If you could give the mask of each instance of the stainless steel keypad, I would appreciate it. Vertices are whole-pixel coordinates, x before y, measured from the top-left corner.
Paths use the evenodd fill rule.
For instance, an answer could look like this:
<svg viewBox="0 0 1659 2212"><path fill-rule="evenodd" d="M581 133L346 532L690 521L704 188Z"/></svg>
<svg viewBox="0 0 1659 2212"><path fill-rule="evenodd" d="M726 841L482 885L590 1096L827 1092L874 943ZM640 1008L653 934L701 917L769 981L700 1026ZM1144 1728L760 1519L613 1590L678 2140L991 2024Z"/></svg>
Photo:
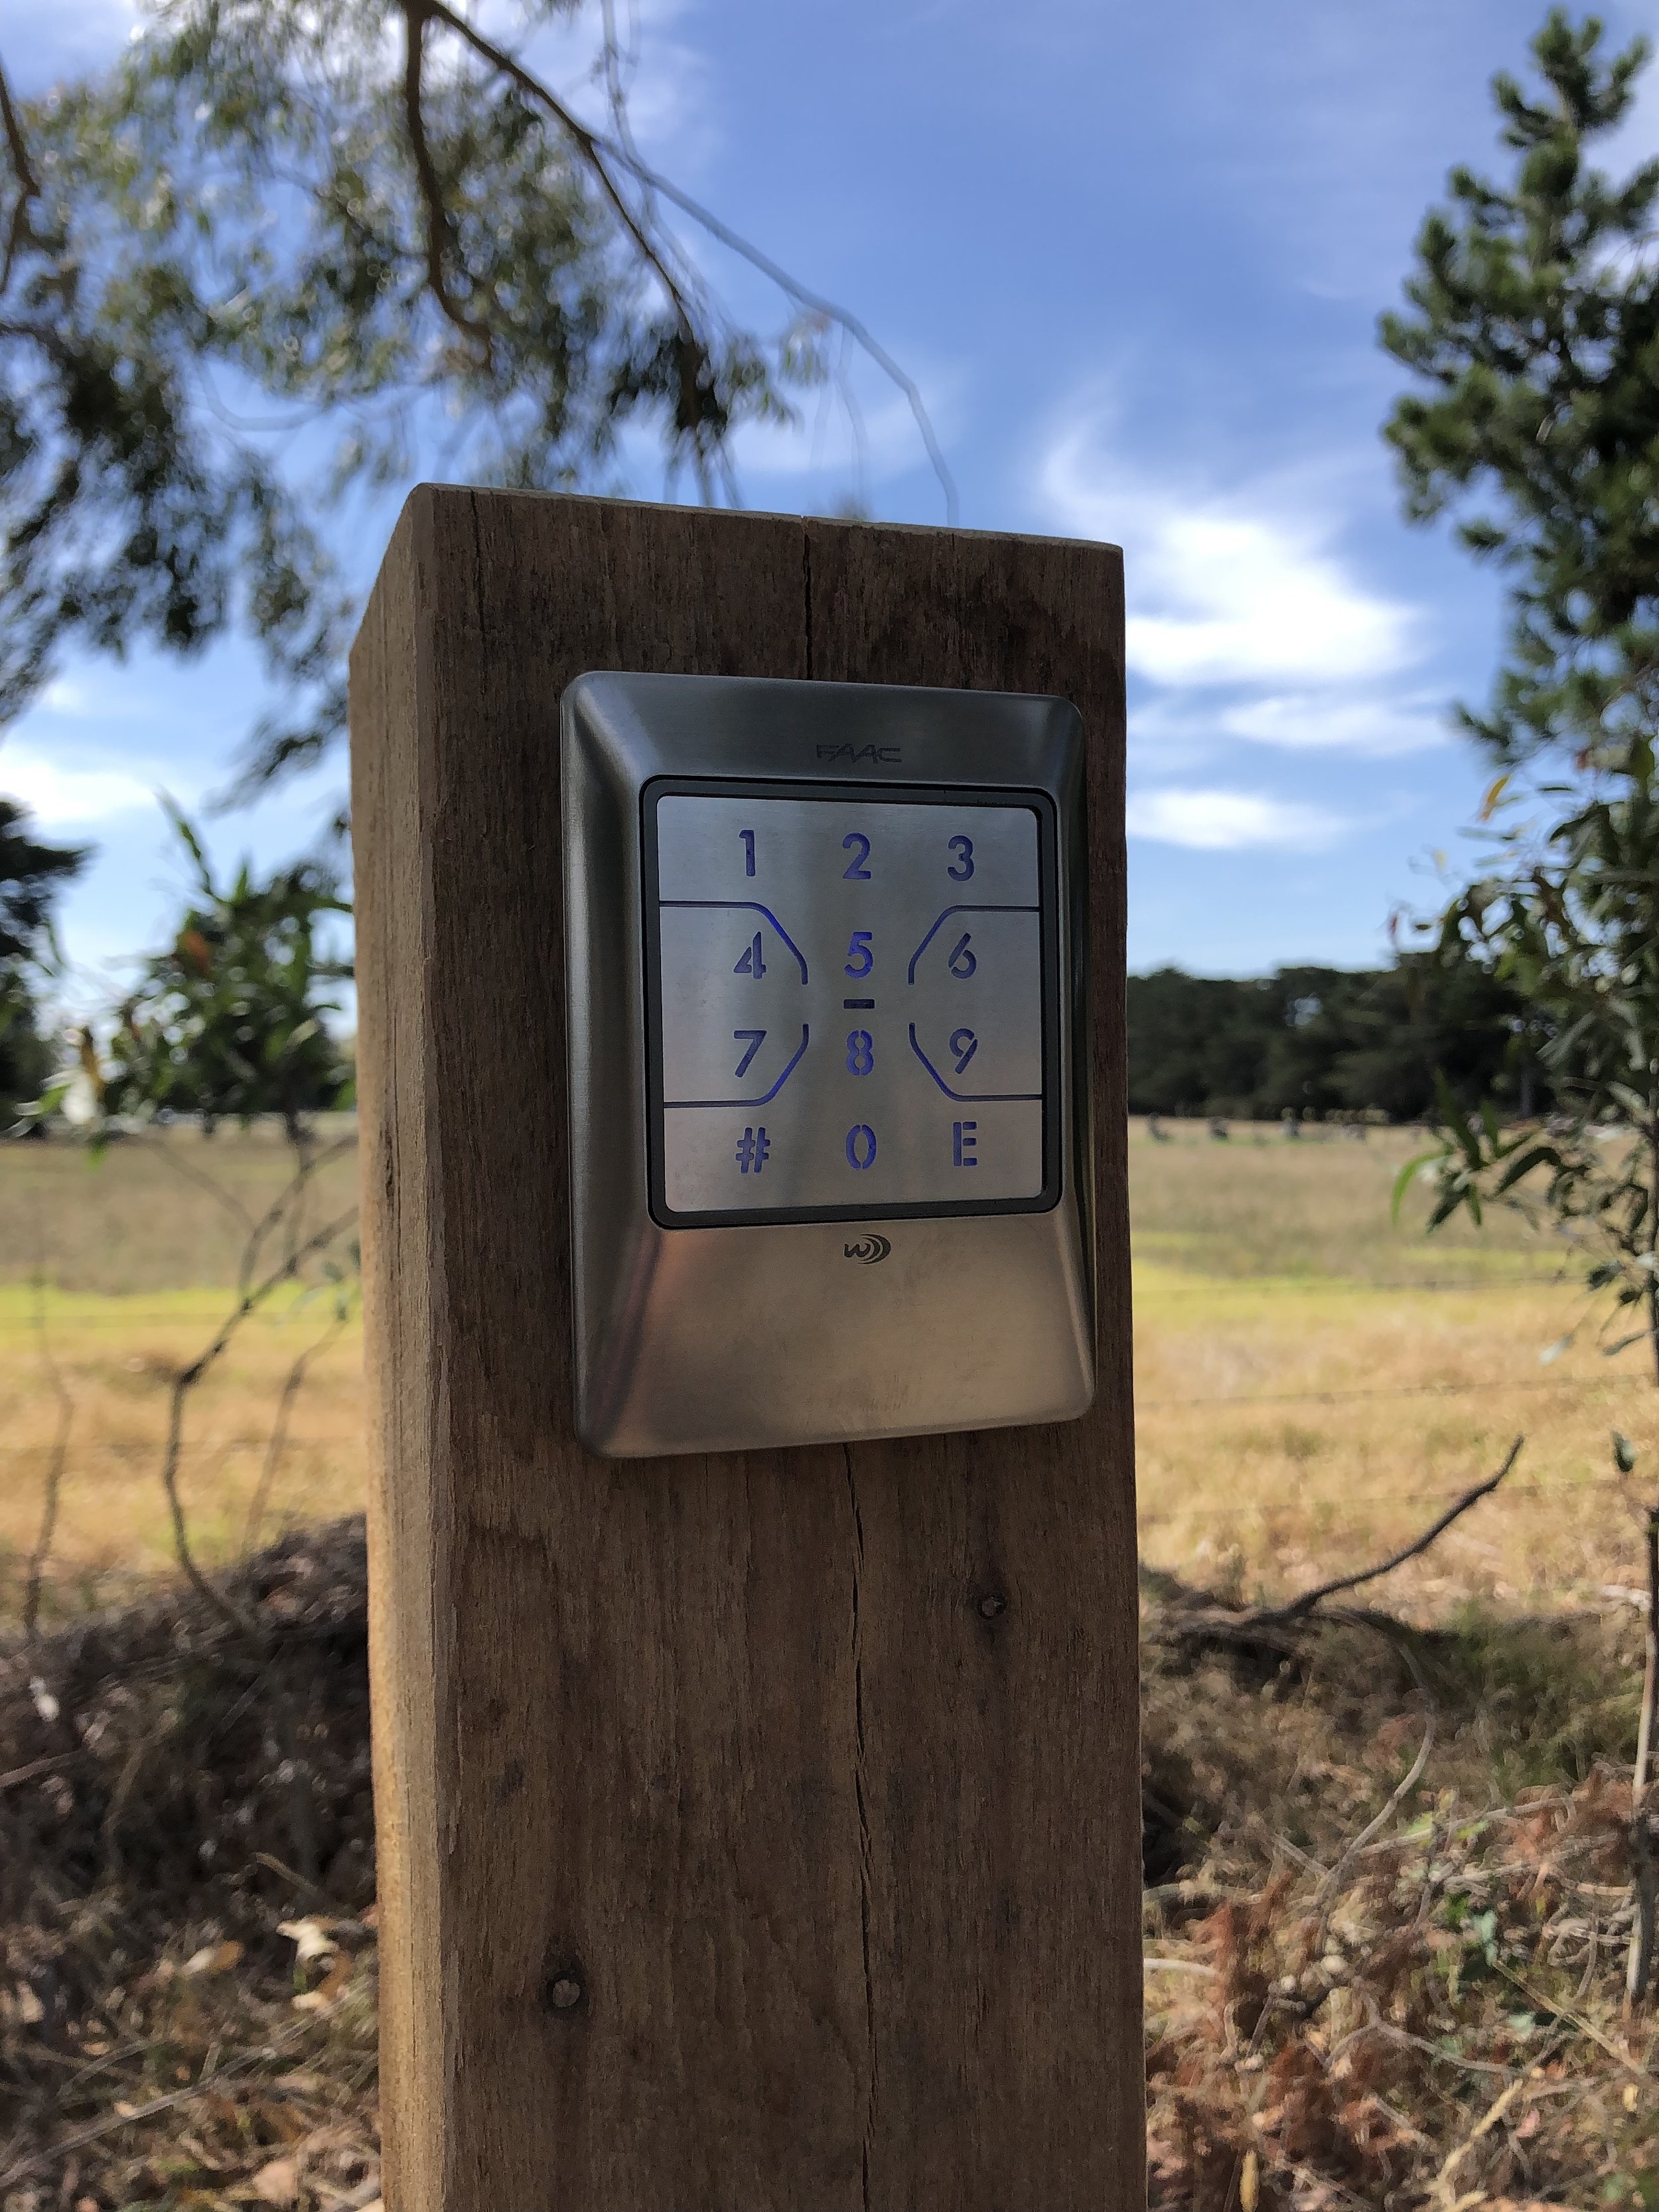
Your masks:
<svg viewBox="0 0 1659 2212"><path fill-rule="evenodd" d="M593 673L573 683L561 702L573 1294L578 1431L593 1449L627 1457L1069 1419L1090 1403L1095 1380L1084 731L1074 708L1057 698L813 681Z"/></svg>
<svg viewBox="0 0 1659 2212"><path fill-rule="evenodd" d="M645 793L647 882L656 910L647 928L655 953L652 1071L664 1220L980 1210L1042 1204L1045 1188L1045 1031L1050 1022L1043 948L1048 802L1036 793L1024 804L831 788L808 797L659 786Z"/></svg>

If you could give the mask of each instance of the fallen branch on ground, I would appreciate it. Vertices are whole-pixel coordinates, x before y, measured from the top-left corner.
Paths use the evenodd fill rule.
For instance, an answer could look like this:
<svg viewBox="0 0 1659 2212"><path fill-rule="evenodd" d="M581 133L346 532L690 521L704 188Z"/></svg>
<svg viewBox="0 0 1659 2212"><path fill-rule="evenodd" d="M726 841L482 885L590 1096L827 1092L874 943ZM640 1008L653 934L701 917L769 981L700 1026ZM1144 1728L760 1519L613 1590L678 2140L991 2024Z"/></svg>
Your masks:
<svg viewBox="0 0 1659 2212"><path fill-rule="evenodd" d="M1516 1436L1502 1465L1494 1474L1468 1490L1413 1541L1378 1565L1325 1583L1304 1592L1282 1607L1259 1610L1254 1618L1261 1622L1289 1621L1305 1618L1325 1599L1362 1586L1383 1577L1426 1551L1462 1515L1497 1490L1515 1466L1525 1443L1524 1436Z"/></svg>
<svg viewBox="0 0 1659 2212"><path fill-rule="evenodd" d="M1282 1644L1287 1654L1296 1647L1285 1632L1310 1617L1325 1600L1374 1582L1426 1552L1442 1534L1475 1504L1495 1492L1515 1467L1524 1444L1525 1436L1517 1436L1498 1471L1464 1492L1413 1541L1378 1564L1323 1583L1283 1604L1242 1611L1225 1610L1212 1604L1176 1619L1180 1630L1216 1634L1229 1641L1245 1637Z"/></svg>

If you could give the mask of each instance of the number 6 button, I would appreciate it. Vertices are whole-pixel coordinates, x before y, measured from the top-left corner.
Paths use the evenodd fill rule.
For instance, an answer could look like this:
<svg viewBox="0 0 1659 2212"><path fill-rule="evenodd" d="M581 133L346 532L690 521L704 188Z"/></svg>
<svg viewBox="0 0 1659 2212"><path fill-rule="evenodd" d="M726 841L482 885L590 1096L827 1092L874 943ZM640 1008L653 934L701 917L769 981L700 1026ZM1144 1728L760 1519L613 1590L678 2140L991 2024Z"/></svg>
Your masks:
<svg viewBox="0 0 1659 2212"><path fill-rule="evenodd" d="M921 939L906 965L908 1039L920 1073L952 1100L990 1101L1039 1098L1042 1089L1041 917L1036 907L962 903L945 907Z"/></svg>

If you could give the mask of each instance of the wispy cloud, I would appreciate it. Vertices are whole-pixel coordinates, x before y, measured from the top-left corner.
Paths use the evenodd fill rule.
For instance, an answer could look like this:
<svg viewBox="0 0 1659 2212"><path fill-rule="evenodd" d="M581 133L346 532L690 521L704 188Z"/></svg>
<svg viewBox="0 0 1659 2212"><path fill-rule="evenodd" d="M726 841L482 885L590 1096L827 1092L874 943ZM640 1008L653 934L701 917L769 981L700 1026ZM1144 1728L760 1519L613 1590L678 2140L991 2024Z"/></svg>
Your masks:
<svg viewBox="0 0 1659 2212"><path fill-rule="evenodd" d="M1297 751L1334 750L1352 756L1378 759L1420 751L1443 743L1447 734L1445 701L1437 694L1424 694L1378 700L1302 693L1269 695L1246 700L1223 709L1218 725L1225 734L1255 744Z"/></svg>
<svg viewBox="0 0 1659 2212"><path fill-rule="evenodd" d="M1387 679L1417 659L1417 611L1367 588L1333 550L1334 518L1297 499L1295 484L1260 481L1221 495L1171 477L1155 480L1113 455L1099 417L1066 430L1051 444L1041 466L1044 500L1071 530L1122 543L1130 562L1127 648L1131 669L1159 685L1322 687Z"/></svg>
<svg viewBox="0 0 1659 2212"><path fill-rule="evenodd" d="M1127 827L1130 837L1196 850L1321 849L1338 842L1351 826L1343 817L1319 805L1223 788L1201 789L1163 787L1133 793L1127 804Z"/></svg>
<svg viewBox="0 0 1659 2212"><path fill-rule="evenodd" d="M120 817L155 807L156 787L164 780L159 769L153 781L94 757L76 762L51 757L31 744L13 738L0 750L0 780L7 793L28 808L40 828L54 833L81 831L98 828Z"/></svg>
<svg viewBox="0 0 1659 2212"><path fill-rule="evenodd" d="M1443 705L1424 688L1419 667L1430 641L1425 611L1370 585L1342 550L1342 471L1266 473L1220 486L1179 466L1155 474L1141 459L1129 459L1110 410L1099 407L1075 416L1049 441L1039 468L1042 502L1061 528L1123 544L1126 558L1126 653L1132 678L1130 833L1195 850L1328 848L1360 828L1355 811L1252 787L1273 753L1313 759L1374 761L1421 751L1445 741ZM1177 787L1169 780L1178 769L1190 779Z"/></svg>

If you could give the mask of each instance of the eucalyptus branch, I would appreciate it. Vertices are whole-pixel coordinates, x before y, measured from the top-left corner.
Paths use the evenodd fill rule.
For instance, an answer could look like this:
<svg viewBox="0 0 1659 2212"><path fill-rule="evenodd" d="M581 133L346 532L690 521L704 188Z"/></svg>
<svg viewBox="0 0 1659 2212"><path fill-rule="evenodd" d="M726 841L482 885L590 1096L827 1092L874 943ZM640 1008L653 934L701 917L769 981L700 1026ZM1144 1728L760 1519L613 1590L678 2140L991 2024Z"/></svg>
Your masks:
<svg viewBox="0 0 1659 2212"><path fill-rule="evenodd" d="M8 290L17 256L28 234L30 207L41 195L41 187L29 159L27 149L3 66L0 64L0 114L16 193L9 223L3 257L0 261L0 295Z"/></svg>
<svg viewBox="0 0 1659 2212"><path fill-rule="evenodd" d="M434 19L442 21L486 61L551 115L581 155L646 262L663 285L688 343L699 343L683 293L611 173L613 167L678 207L702 229L769 278L793 303L845 331L904 396L945 497L948 523L956 525L958 510L957 489L918 386L860 319L849 311L799 283L787 270L700 203L643 161L629 142L619 143L589 128L508 51L495 43L441 0L417 0Z"/></svg>
<svg viewBox="0 0 1659 2212"><path fill-rule="evenodd" d="M404 118L422 197L426 263L429 284L439 307L453 326L479 346L486 366L493 357L494 339L488 325L474 321L448 289L444 261L447 246L459 261L459 247L427 134L422 103L425 27L435 10L421 0L406 0L403 9L405 27Z"/></svg>
<svg viewBox="0 0 1659 2212"><path fill-rule="evenodd" d="M623 150L611 145L582 124L569 107L506 49L495 43L440 0L404 0L406 15L417 8L428 18L443 22L493 67L550 114L578 149L644 261L659 280L673 309L684 339L702 349L684 288L669 270L660 249L653 243L613 179L608 162L634 168Z"/></svg>
<svg viewBox="0 0 1659 2212"><path fill-rule="evenodd" d="M632 165L638 178L660 192L720 241L773 281L794 303L844 330L898 389L906 400L945 497L948 523L954 527L958 519L958 500L954 481L917 385L856 315L796 281L778 264L672 182L643 163Z"/></svg>

